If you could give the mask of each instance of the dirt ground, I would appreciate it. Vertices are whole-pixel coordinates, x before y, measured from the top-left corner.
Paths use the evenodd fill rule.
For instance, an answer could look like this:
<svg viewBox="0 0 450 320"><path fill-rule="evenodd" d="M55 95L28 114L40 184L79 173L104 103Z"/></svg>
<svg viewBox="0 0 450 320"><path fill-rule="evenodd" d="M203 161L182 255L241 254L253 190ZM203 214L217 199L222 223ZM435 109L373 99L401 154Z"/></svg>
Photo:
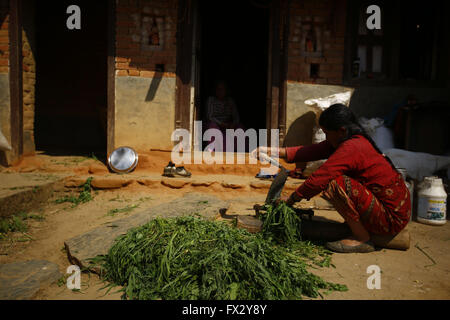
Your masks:
<svg viewBox="0 0 450 320"><path fill-rule="evenodd" d="M334 268L312 269L310 270L330 281L345 284L350 290L346 292L335 292L323 297L328 299L450 299L450 224L440 227L432 227L413 222L409 225L412 241L409 251L382 250L368 254L333 255ZM131 184L123 189L99 190L93 192L93 200L71 209L71 203L55 203L55 200L67 195L66 190L56 191L46 205L40 209L29 213L43 216L44 220L27 220L29 227L28 234L32 240L24 241L16 241L22 236L13 234L9 239L0 241L0 264L36 259L42 259L58 264L63 275L70 264L64 249L64 241L99 226L182 196L184 193L194 191L192 187L175 190L166 187L152 188L137 184ZM101 289L104 285L95 274L82 274L82 288L80 292L74 292L66 288L65 283L53 284L39 291L34 299L120 299L121 294L113 290L107 294L105 289ZM225 191L214 188L202 187L197 191L212 194L223 200L233 200L233 205L247 214L254 203L263 202L267 191L261 190L237 190L229 189ZM368 274L366 269L373 264L381 268L381 290L368 290L367 285ZM316 215L341 221L336 211L317 211ZM25 170L30 164L7 169L10 173ZM80 163L69 163L64 169L80 168ZM124 208L130 209L115 213L111 210ZM42 165L43 161L38 161L41 169L32 169L43 171ZM248 173L255 174L254 168Z"/></svg>

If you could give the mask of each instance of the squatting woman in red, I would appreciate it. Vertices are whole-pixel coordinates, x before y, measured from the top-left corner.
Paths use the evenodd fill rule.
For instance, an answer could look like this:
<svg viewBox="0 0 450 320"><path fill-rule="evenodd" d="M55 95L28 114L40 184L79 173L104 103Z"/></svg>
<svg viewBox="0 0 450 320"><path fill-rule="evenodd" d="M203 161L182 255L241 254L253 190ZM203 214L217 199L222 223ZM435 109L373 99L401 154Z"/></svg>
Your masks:
<svg viewBox="0 0 450 320"><path fill-rule="evenodd" d="M373 141L360 126L351 110L343 105L338 104L332 106L321 114L319 123L326 135L326 141L313 145L279 149L280 157L285 158L288 163L306 162L329 159L317 170L286 200L290 206L304 199L310 199L322 192L325 197L330 201L352 230L353 237L339 241L328 243L327 247L332 251L345 253L356 252L362 253L374 251L374 246L370 239L372 234L396 235L405 228L410 219L411 211L410 195L401 175L395 168L390 160L384 156Z"/></svg>

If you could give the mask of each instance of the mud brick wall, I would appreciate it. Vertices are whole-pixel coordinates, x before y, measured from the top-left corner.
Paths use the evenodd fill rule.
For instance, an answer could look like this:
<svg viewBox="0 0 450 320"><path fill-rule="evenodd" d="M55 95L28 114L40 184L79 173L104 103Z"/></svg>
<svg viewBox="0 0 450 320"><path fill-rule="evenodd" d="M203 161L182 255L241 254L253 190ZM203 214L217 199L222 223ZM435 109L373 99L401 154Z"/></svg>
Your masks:
<svg viewBox="0 0 450 320"><path fill-rule="evenodd" d="M24 28L22 30L23 78L23 131L24 155L35 153L34 135L35 101L36 65L35 58L31 47L34 43L35 35L32 26L34 22L32 18L32 13L26 11L23 17ZM8 140L10 139L10 121L9 70L9 52L10 48L9 33L9 8L8 1L0 1L0 8L0 80L1 84L0 93L0 124L3 133Z"/></svg>
<svg viewBox="0 0 450 320"><path fill-rule="evenodd" d="M312 132L317 120L317 115L313 108L303 103L309 99L326 97L339 92L353 91L353 89L342 86L343 81L345 46L347 0L292 0L289 19L290 29L288 47L287 102L286 121L287 131L284 143L286 146L307 145L312 143ZM315 50L308 50L307 41L312 35L315 40Z"/></svg>
<svg viewBox="0 0 450 320"><path fill-rule="evenodd" d="M290 29L288 55L289 66L288 67L288 81L316 84L326 84L337 85L342 84L343 80L346 21L346 0L294 0L292 4L290 18ZM306 40L311 29L314 31L318 49L319 52L305 53ZM317 70L312 70L311 65L316 65L312 67ZM310 71L316 71L312 75Z"/></svg>
<svg viewBox="0 0 450 320"><path fill-rule="evenodd" d="M11 141L10 122L10 98L9 75L9 36L8 32L9 20L9 1L5 0L0 0L0 127L3 134L9 142ZM9 161L9 152L0 151L0 165L7 165Z"/></svg>
<svg viewBox="0 0 450 320"><path fill-rule="evenodd" d="M9 29L8 30L9 22L9 18L8 11L9 9L5 1L0 1L0 24L1 22L0 29L0 74L5 74L9 73L9 33L8 35Z"/></svg>
<svg viewBox="0 0 450 320"><path fill-rule="evenodd" d="M34 52L35 44L35 39L34 16L30 11L31 7L27 7L28 10L24 13L22 36L23 68L23 123L24 155L35 153L34 127L35 115L35 97L36 75L36 61Z"/></svg>
<svg viewBox="0 0 450 320"><path fill-rule="evenodd" d="M153 77L155 72L163 65L164 71L163 76L174 77L176 69L176 30L177 0L143 0L139 1L133 0L119 0L117 4L116 25L116 76L126 76ZM152 45L150 42L151 32L158 32L159 45ZM154 30L148 30L154 28Z"/></svg>
<svg viewBox="0 0 450 320"><path fill-rule="evenodd" d="M115 148L124 145L133 147L138 151L144 151L152 148L168 150L172 149L171 135L174 129L175 110L176 52L177 0L118 0L116 7L116 42L115 121L115 131L114 142Z"/></svg>

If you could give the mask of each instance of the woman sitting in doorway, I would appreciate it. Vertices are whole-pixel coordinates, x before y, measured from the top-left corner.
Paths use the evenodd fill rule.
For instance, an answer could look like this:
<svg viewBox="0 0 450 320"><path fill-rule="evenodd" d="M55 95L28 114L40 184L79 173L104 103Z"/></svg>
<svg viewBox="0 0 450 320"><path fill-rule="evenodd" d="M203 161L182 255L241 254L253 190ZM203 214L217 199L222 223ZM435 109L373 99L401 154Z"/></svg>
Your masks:
<svg viewBox="0 0 450 320"><path fill-rule="evenodd" d="M326 141L315 145L279 149L280 157L286 158L288 163L305 162L328 159L326 163L317 170L288 198L284 200L291 206L303 199L310 199L322 192L344 219L352 231L353 237L339 241L328 243L327 247L332 251L344 253L362 253L375 251L370 234L385 235L395 235L402 231L410 221L411 209L410 194L401 175L395 168L389 158L384 156L373 141L365 132L358 123L354 115L349 108L341 104L337 104L324 111L320 117L319 123L326 135ZM271 149L261 147L255 151L269 153Z"/></svg>
<svg viewBox="0 0 450 320"><path fill-rule="evenodd" d="M228 91L226 83L221 80L216 83L215 88L215 96L208 97L207 104L207 129L216 129L221 131L223 138L222 151L235 151L233 150L226 150L226 129L232 129L236 130L245 128L240 123L240 117L234 100L228 96ZM211 150L207 151L219 150L211 145L216 140L213 136L209 144ZM236 142L235 147L236 149Z"/></svg>

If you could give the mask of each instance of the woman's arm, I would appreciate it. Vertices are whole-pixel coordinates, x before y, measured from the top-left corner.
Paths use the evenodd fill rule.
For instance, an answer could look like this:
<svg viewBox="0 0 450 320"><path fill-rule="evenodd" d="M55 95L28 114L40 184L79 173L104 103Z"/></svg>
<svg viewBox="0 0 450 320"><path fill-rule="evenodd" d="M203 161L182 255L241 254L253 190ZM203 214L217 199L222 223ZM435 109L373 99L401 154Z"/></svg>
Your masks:
<svg viewBox="0 0 450 320"><path fill-rule="evenodd" d="M282 148L264 147L258 147L258 148L254 150L251 152L251 156L257 159L259 158L258 155L262 153L263 153L269 156L274 156L272 155L278 154L278 158L286 158L286 148Z"/></svg>
<svg viewBox="0 0 450 320"><path fill-rule="evenodd" d="M328 184L333 180L340 176L360 170L361 156L358 146L354 141L347 141L340 146L321 167L314 172L295 192L296 193L295 197L298 199L310 199L312 198L327 188Z"/></svg>
<svg viewBox="0 0 450 320"><path fill-rule="evenodd" d="M285 148L285 157L287 162L289 163L308 162L322 160L327 159L336 151L333 147L327 140L318 144L315 144L308 146L291 147Z"/></svg>
<svg viewBox="0 0 450 320"><path fill-rule="evenodd" d="M285 159L287 163L307 162L321 160L328 158L336 151L328 141L323 142L318 144L307 146L292 147L282 148L260 147L254 150L251 154L252 157L257 158L260 153L264 153L270 156L272 156L278 153L278 157Z"/></svg>
<svg viewBox="0 0 450 320"><path fill-rule="evenodd" d="M361 156L358 146L354 141L347 141L340 146L319 169L314 172L297 190L293 192L286 202L288 205L292 206L303 199L310 199L312 198L327 188L328 184L334 179L347 173L353 171L358 170Z"/></svg>
<svg viewBox="0 0 450 320"><path fill-rule="evenodd" d="M296 203L300 202L303 199L295 192L293 192L287 200L286 202L288 206L292 206Z"/></svg>

